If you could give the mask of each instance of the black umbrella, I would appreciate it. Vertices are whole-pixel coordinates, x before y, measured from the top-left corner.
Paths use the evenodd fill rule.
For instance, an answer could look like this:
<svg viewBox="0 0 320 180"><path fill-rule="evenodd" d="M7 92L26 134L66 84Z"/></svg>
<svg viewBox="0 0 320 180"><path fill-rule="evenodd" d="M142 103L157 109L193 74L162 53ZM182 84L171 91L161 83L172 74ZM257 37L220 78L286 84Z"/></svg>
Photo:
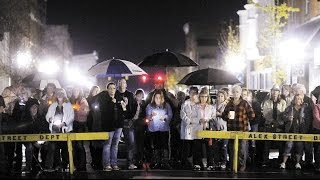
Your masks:
<svg viewBox="0 0 320 180"><path fill-rule="evenodd" d="M138 64L141 67L181 67L194 66L198 66L198 64L188 57L182 54L178 53L174 53L169 51L166 51L164 52L153 54L144 58L144 60Z"/></svg>
<svg viewBox="0 0 320 180"><path fill-rule="evenodd" d="M55 84L57 88L61 88L61 86L59 80L58 81L60 75L58 73L50 74L45 73L41 72L36 72L29 75L24 78L23 78L21 82L31 87L33 87L43 89L46 85L48 83L53 83Z"/></svg>
<svg viewBox="0 0 320 180"><path fill-rule="evenodd" d="M228 85L240 83L240 82L235 76L228 72L220 69L206 68L207 69L203 69L192 72L188 74L178 82L178 84L193 85Z"/></svg>

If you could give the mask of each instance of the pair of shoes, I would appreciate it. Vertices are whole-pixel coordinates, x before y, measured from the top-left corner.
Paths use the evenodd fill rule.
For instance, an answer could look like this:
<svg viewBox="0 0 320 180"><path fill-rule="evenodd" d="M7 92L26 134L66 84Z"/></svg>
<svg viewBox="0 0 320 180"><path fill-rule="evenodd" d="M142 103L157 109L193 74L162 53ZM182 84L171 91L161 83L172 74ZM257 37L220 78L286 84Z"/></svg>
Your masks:
<svg viewBox="0 0 320 180"><path fill-rule="evenodd" d="M199 171L201 170L201 166L199 165L194 165L194 170Z"/></svg>
<svg viewBox="0 0 320 180"><path fill-rule="evenodd" d="M301 168L301 167L300 163L296 163L295 168L295 169L300 170Z"/></svg>
<svg viewBox="0 0 320 180"><path fill-rule="evenodd" d="M148 162L144 163L143 162L143 166L142 164L144 170L147 171L149 171L150 167L150 163L146 163Z"/></svg>
<svg viewBox="0 0 320 180"><path fill-rule="evenodd" d="M221 165L221 170L226 170L226 165L224 164Z"/></svg>
<svg viewBox="0 0 320 180"><path fill-rule="evenodd" d="M115 166L112 166L112 169L116 171L119 171L120 169L117 165L113 165Z"/></svg>
<svg viewBox="0 0 320 180"><path fill-rule="evenodd" d="M209 166L205 169L209 171L215 170L214 166Z"/></svg>
<svg viewBox="0 0 320 180"><path fill-rule="evenodd" d="M106 165L103 169L103 171L112 171L113 169L109 164L107 167Z"/></svg>
<svg viewBox="0 0 320 180"><path fill-rule="evenodd" d="M170 170L173 169L170 165L169 163L163 163L162 165L161 163L161 168L164 169Z"/></svg>
<svg viewBox="0 0 320 180"><path fill-rule="evenodd" d="M138 169L136 168L138 167L133 164L129 164L131 165L127 168L130 170L131 170Z"/></svg>
<svg viewBox="0 0 320 180"><path fill-rule="evenodd" d="M280 169L285 169L286 167L286 165L283 161L280 165Z"/></svg>
<svg viewBox="0 0 320 180"><path fill-rule="evenodd" d="M86 171L86 167L79 167L81 168L77 168L77 171Z"/></svg>
<svg viewBox="0 0 320 180"><path fill-rule="evenodd" d="M246 170L246 166L241 166L239 170L240 172L244 172Z"/></svg>

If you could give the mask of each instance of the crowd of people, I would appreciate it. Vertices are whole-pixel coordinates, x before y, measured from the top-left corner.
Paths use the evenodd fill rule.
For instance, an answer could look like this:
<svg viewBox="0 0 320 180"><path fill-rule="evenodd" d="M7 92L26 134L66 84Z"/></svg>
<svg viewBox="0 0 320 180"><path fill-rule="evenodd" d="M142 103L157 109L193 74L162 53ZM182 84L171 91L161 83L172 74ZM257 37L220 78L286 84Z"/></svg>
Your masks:
<svg viewBox="0 0 320 180"><path fill-rule="evenodd" d="M275 84L268 95L262 99L258 100L255 92L235 85L230 88L221 88L213 99L208 88L192 86L188 89L188 93L180 92L173 94L164 89L164 82L157 82L154 89L146 98L143 89L138 89L133 93L128 90L126 81L123 77L117 83L111 82L106 85L106 91L100 91L100 86L93 86L87 96L81 86L76 86L66 92L63 88L57 88L50 82L43 91L27 88L22 85L6 87L0 98L1 127L0 134L25 134L83 132L109 132L109 140L101 141L91 141L89 146L92 162L90 162L93 169L107 171L115 171L120 170L118 163L119 143L123 134L126 147L127 161L126 169L179 169L202 170L223 170L232 169L234 141L225 139L209 138L199 138L196 133L201 130L224 131L300 133L320 133L320 106L319 97L320 91L315 90L311 92L310 97L306 96L306 89L303 84L283 85L281 88ZM320 171L320 143L294 141L274 142L269 141L239 140L239 171L245 171L248 166L262 167L271 166L269 157L270 149L279 148L278 167L282 169L288 168L290 161L295 169L310 168ZM22 146L25 147L26 167L22 170L27 173L40 166L46 172L63 171L68 168L69 161L67 143L62 142L32 142L0 143L0 162L2 166L2 171L21 172L22 168ZM84 141L74 141L73 146L74 165L77 171L86 171L87 160Z"/></svg>

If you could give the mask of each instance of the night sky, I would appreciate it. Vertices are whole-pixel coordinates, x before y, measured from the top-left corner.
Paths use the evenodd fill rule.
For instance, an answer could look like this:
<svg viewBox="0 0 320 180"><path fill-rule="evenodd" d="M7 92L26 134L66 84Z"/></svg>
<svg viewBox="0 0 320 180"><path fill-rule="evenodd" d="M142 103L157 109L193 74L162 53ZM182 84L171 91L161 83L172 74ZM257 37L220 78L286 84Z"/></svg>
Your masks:
<svg viewBox="0 0 320 180"><path fill-rule="evenodd" d="M238 22L237 10L242 9L244 4L246 4L246 0L125 0L51 0L47 0L47 24L65 24L69 25L69 31L73 42L73 52L75 55L79 54L92 53L95 49L99 54L100 60L108 59L112 57L129 60L136 63L142 61L145 56L168 49L179 52L184 50L185 36L182 28L185 23L190 21L195 22L199 21L217 23L217 28L221 28L219 23L229 21L231 18Z"/></svg>

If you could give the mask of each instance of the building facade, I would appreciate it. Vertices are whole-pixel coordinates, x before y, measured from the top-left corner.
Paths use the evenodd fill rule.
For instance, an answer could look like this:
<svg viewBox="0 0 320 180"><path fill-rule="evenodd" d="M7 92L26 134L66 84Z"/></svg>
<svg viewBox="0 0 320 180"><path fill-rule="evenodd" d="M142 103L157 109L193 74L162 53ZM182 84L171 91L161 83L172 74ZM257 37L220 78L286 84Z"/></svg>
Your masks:
<svg viewBox="0 0 320 180"><path fill-rule="evenodd" d="M7 86L17 82L26 74L34 68L33 66L21 68L17 67L16 59L18 53L30 53L33 62L37 62L42 50L44 30L46 22L46 0L0 0L0 39L2 46L7 47L0 52L2 72L1 73L1 82L4 82L0 86L0 90Z"/></svg>

